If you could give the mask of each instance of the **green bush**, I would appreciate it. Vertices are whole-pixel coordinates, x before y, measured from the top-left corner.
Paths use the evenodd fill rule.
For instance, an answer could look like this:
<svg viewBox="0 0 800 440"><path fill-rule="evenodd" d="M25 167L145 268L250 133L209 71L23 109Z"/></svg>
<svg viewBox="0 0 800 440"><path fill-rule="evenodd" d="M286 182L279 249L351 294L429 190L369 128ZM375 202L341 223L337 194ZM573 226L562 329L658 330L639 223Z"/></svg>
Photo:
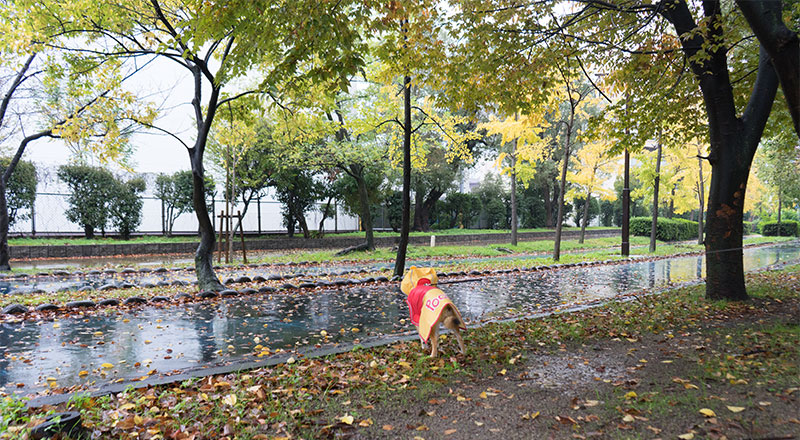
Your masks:
<svg viewBox="0 0 800 440"><path fill-rule="evenodd" d="M662 241L674 241L689 240L697 237L698 230L698 226L697 222L679 218L673 219L663 218L659 218L657 223L656 238ZM650 236L652 219L649 217L634 217L630 219L630 228L631 234L638 236Z"/></svg>
<svg viewBox="0 0 800 440"><path fill-rule="evenodd" d="M778 228L778 222L765 222L761 224L762 235L767 236L797 236L800 229L798 226L798 222L789 220L787 221L782 221L780 224L780 234Z"/></svg>
<svg viewBox="0 0 800 440"><path fill-rule="evenodd" d="M746 234L756 233L758 230L758 224L754 222L744 221L743 222L743 233Z"/></svg>

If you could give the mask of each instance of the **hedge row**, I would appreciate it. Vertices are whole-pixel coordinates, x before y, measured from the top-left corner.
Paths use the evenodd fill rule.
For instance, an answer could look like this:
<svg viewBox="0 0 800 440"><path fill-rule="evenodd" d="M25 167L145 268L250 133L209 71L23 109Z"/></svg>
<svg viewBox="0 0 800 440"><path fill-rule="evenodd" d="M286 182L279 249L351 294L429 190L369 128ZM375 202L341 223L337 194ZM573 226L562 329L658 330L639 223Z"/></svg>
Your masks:
<svg viewBox="0 0 800 440"><path fill-rule="evenodd" d="M659 218L657 223L656 238L662 241L676 241L689 240L697 237L698 231L698 223L696 222L684 219L677 219ZM634 217L630 219L630 233L637 236L650 236L652 219L649 217Z"/></svg>
<svg viewBox="0 0 800 440"><path fill-rule="evenodd" d="M780 232L779 234L778 223L776 222L766 222L761 224L762 232L762 236L797 236L800 229L797 221L790 221L782 221L780 224Z"/></svg>

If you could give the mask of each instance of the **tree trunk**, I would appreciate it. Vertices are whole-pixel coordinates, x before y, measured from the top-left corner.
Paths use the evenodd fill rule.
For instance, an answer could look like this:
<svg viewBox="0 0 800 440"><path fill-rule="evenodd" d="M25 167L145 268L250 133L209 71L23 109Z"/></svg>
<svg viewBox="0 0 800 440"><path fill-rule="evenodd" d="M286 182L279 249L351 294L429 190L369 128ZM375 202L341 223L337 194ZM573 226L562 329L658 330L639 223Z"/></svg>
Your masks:
<svg viewBox="0 0 800 440"><path fill-rule="evenodd" d="M721 6L719 2L703 2L703 11L707 21L708 32L704 34L694 32L698 27L687 4L683 2L659 11L674 27L677 34L682 36L681 43L690 66L700 85L708 117L711 148L709 158L712 168L708 205L705 246L707 271L706 298L711 299L743 300L748 298L745 286L742 256L743 210L747 179L752 161L775 99L778 86L778 77L764 43L774 48L774 41L768 41L763 35L771 34L770 29L757 26L765 21L765 15L749 15L746 5L742 8L752 28L758 31L760 46L758 72L747 105L739 118L727 65L727 47L720 45L713 46L706 57L696 57L698 51L707 46L707 39L722 41ZM752 4L766 5L780 18L780 2L751 2ZM738 2L740 6L749 2Z"/></svg>
<svg viewBox="0 0 800 440"><path fill-rule="evenodd" d="M404 78L404 103L403 144L403 178L402 201L402 220L401 231L394 271L395 276L402 277L404 273L406 254L408 243L410 216L410 208L411 164L410 152L411 134L411 97L410 93L411 83L411 78L407 74Z"/></svg>
<svg viewBox="0 0 800 440"><path fill-rule="evenodd" d="M556 262L560 260L560 249L564 211L564 197L566 189L566 179L568 167L570 152L571 130L574 123L574 108L573 106L570 116L569 124L567 124L565 139L564 152L561 174L561 180L559 188L558 210L553 258ZM576 105L571 102L571 106Z"/></svg>
<svg viewBox="0 0 800 440"><path fill-rule="evenodd" d="M782 203L781 190L779 185L778 192L778 207L777 228L777 236L781 236L781 224L782 216L781 218L782 207Z"/></svg>
<svg viewBox="0 0 800 440"><path fill-rule="evenodd" d="M545 219L545 228L553 228L552 213L552 207L550 185L546 180L542 190L543 192Z"/></svg>
<svg viewBox="0 0 800 440"><path fill-rule="evenodd" d="M352 175L356 181L359 199L359 203L361 208L361 220L362 226L365 232L365 238L367 249L371 251L375 249L373 223L369 203L369 195L367 185L363 173L364 167L359 165L358 167L354 166L350 167L353 171Z"/></svg>
<svg viewBox="0 0 800 440"><path fill-rule="evenodd" d="M698 224L698 244L704 244L704 239L703 237L704 233L704 223L705 211L704 202L705 198L704 193L703 161L703 159L699 156L700 152L698 148L699 176L699 182L698 199L699 203Z"/></svg>
<svg viewBox="0 0 800 440"><path fill-rule="evenodd" d="M10 263L10 251L8 241L9 218L6 195L6 185L2 178L0 181L0 270L5 271L11 270Z"/></svg>
<svg viewBox="0 0 800 440"><path fill-rule="evenodd" d="M591 196L591 192L587 192L583 211L583 215L579 240L579 244L583 244L585 237L585 232L588 222L590 198Z"/></svg>
<svg viewBox="0 0 800 440"><path fill-rule="evenodd" d="M94 227L90 225L84 225L84 230L85 238L89 239L93 239L94 237Z"/></svg>
<svg viewBox="0 0 800 440"><path fill-rule="evenodd" d="M518 242L518 230L517 225L518 221L516 189L517 189L516 180L516 172L515 168L516 164L516 145L517 141L515 138L514 143L514 147L515 155L512 155L511 189L511 246L517 246Z"/></svg>
<svg viewBox="0 0 800 440"><path fill-rule="evenodd" d="M413 224L411 230L420 232L424 231L422 223L423 223L422 217L423 213L423 209L422 206L424 202L424 193L418 187L415 191L414 204L414 209Z"/></svg>
<svg viewBox="0 0 800 440"><path fill-rule="evenodd" d="M424 200L415 213L415 218L419 218L420 224L420 231L428 232L431 230L430 219L431 214L435 205L443 194L443 192L435 189L432 189ZM419 212L419 217L417 217L417 211Z"/></svg>
<svg viewBox="0 0 800 440"><path fill-rule="evenodd" d="M204 169L199 151L196 147L189 150L193 181L193 205L199 225L200 242L195 254L195 268L197 276L199 289L219 291L224 289L213 269L213 254L215 247L215 236L214 229L210 220L205 198Z"/></svg>
<svg viewBox="0 0 800 440"><path fill-rule="evenodd" d="M662 146L659 138L659 142L657 146L657 154L656 171L654 183L653 208L651 226L650 241L649 252L654 253L656 249L657 221L658 222L659 197L660 179L660 167L662 156Z"/></svg>

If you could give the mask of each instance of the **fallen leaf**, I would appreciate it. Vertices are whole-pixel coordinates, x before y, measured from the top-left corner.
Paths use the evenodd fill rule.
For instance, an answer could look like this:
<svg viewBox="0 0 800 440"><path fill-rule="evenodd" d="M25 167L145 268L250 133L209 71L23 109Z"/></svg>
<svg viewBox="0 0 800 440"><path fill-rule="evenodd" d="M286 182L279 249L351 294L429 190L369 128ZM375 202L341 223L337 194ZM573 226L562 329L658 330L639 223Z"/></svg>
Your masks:
<svg viewBox="0 0 800 440"><path fill-rule="evenodd" d="M223 403L228 405L230 406L234 406L237 402L237 398L235 394L230 394L222 398Z"/></svg>
<svg viewBox="0 0 800 440"><path fill-rule="evenodd" d="M745 410L745 407L729 406L727 406L727 409L732 412L735 413L741 412L741 411Z"/></svg>
<svg viewBox="0 0 800 440"><path fill-rule="evenodd" d="M350 425L353 423L354 419L354 417L348 414L339 418L340 421L348 425Z"/></svg>
<svg viewBox="0 0 800 440"><path fill-rule="evenodd" d="M444 435L449 435L453 434L458 431L455 429L448 429L444 431Z"/></svg>
<svg viewBox="0 0 800 440"><path fill-rule="evenodd" d="M394 429L392 425L387 424L382 426L382 429L386 431L392 431Z"/></svg>
<svg viewBox="0 0 800 440"><path fill-rule="evenodd" d="M694 434L692 433L686 433L684 434L678 435L678 439L679 438L683 440L691 440L694 438Z"/></svg>
<svg viewBox="0 0 800 440"><path fill-rule="evenodd" d="M714 411L710 409L706 408L703 408L699 410L700 413L707 417L716 417L716 415Z"/></svg>

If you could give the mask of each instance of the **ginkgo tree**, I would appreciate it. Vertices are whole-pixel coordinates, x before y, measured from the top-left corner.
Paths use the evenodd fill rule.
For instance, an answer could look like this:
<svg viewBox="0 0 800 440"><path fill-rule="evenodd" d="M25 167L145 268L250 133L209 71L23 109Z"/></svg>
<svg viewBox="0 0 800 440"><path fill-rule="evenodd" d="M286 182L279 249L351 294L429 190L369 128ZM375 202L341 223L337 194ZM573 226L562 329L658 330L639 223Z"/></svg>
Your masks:
<svg viewBox="0 0 800 440"><path fill-rule="evenodd" d="M608 182L618 168L617 158L610 154L611 149L609 145L610 140L604 139L586 143L575 155L575 164L578 171L568 171L567 180L572 184L565 197L570 200L576 200L580 198L584 199L584 209L582 217L581 228L579 243L583 243L589 216L589 207L592 196L595 196L602 200L613 201L616 197L613 188L608 188Z"/></svg>
<svg viewBox="0 0 800 440"><path fill-rule="evenodd" d="M538 111L520 115L509 116L502 120L492 116L489 121L478 125L478 129L485 129L487 135L497 135L501 136L499 153L495 162L495 166L502 175L510 176L511 186L511 244L517 246L518 236L517 230L518 222L517 181L526 187L535 175L537 162L541 161L545 157L549 140L544 139L542 135L549 126L545 110L550 106L538 106Z"/></svg>

